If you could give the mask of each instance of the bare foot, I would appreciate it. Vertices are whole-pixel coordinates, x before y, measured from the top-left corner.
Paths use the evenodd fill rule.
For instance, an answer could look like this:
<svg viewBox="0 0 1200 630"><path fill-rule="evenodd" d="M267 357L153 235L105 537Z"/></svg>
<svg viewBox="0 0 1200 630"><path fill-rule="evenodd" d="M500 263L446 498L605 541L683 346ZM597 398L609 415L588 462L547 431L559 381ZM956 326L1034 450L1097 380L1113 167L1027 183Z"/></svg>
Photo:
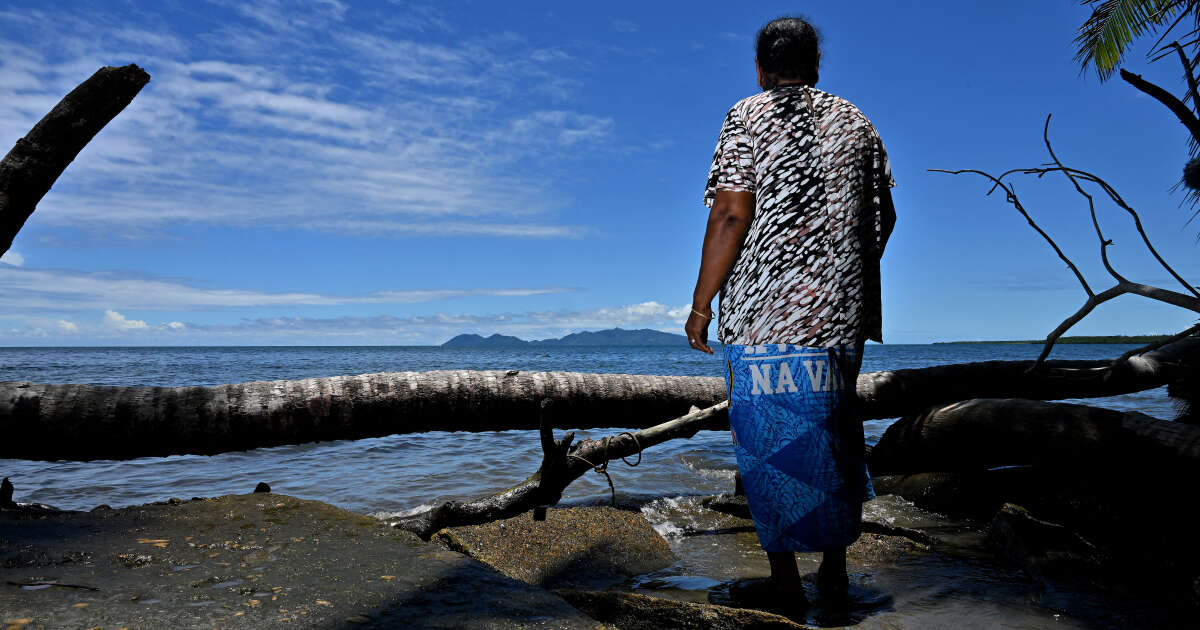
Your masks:
<svg viewBox="0 0 1200 630"><path fill-rule="evenodd" d="M843 557L839 563L836 559L828 558L822 561L817 574L817 587L821 600L826 603L845 602L848 591L848 577Z"/></svg>
<svg viewBox="0 0 1200 630"><path fill-rule="evenodd" d="M774 612L791 613L802 612L808 605L801 580L779 580L772 578L761 578L757 579L740 580L732 584L729 589L730 599L739 606L758 608Z"/></svg>

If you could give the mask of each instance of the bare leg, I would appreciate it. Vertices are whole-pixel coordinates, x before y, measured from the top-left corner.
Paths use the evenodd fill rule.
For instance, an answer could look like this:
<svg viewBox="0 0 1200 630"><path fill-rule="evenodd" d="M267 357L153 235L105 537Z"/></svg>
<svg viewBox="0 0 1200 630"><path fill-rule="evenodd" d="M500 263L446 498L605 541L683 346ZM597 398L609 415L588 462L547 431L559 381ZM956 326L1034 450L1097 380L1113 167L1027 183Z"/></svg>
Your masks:
<svg viewBox="0 0 1200 630"><path fill-rule="evenodd" d="M796 563L795 553L790 552L767 552L771 570L771 579L781 585L799 584L800 577Z"/></svg>
<svg viewBox="0 0 1200 630"><path fill-rule="evenodd" d="M821 565L818 570L818 577L817 582L818 590L823 599L840 599L845 597L848 587L848 580L846 564L846 547L830 550L823 553Z"/></svg>
<svg viewBox="0 0 1200 630"><path fill-rule="evenodd" d="M777 605L784 608L803 608L807 606L807 600L804 593L802 581L796 563L795 553L791 552L767 552L768 559L771 567L771 581L781 600Z"/></svg>

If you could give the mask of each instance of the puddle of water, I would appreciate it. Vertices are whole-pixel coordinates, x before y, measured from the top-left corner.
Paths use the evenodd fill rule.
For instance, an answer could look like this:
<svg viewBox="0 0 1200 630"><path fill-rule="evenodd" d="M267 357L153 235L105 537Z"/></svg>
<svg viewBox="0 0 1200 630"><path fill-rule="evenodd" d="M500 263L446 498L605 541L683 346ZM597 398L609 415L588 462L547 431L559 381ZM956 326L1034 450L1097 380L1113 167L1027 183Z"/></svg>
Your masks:
<svg viewBox="0 0 1200 630"><path fill-rule="evenodd" d="M987 542L983 525L948 518L920 509L900 497L884 496L864 505L865 519L897 526L919 529L939 539L930 553L914 552L900 556L897 560L867 564L850 563L851 597L858 602L847 611L835 612L812 607L802 621L815 627L853 625L857 628L1018 628L1024 630L1173 627L1178 625L1152 603L1066 584L1045 590L1018 571L999 564ZM625 587L644 594L694 602L726 599L730 582L770 575L769 565L749 521L702 508L699 497L676 497L649 501L640 510L678 556L674 565L630 581ZM821 554L797 554L798 568L809 583L810 601L817 601L813 582Z"/></svg>

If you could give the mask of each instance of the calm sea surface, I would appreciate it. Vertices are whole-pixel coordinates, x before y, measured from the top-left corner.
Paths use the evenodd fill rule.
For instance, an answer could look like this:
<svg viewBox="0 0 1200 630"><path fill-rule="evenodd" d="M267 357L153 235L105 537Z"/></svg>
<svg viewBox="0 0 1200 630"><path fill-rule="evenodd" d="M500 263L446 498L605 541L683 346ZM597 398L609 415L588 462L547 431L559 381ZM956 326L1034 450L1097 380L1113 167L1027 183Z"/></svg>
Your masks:
<svg viewBox="0 0 1200 630"><path fill-rule="evenodd" d="M250 492L259 481L268 482L274 491L386 517L410 512L446 499L463 499L504 488L530 475L541 461L536 432L506 431L481 433L439 432L277 447L209 456L186 455L125 461L45 462L0 459L0 476L9 476L16 487L16 500L86 510L103 503L116 507L168 499ZM433 347L145 347L141 348L0 348L0 381L175 386L315 377L378 372L450 369L501 369L722 376L721 359L684 348L590 347L543 349L452 349ZM717 544L717 537L688 537L688 532L715 526L695 503L699 496L731 491L735 466L728 432L711 431L653 447L636 470L615 462L610 468L619 500L637 504L675 549L681 561L633 588L670 592L674 597L702 599L707 588L732 577L766 573L765 561L751 533L733 543ZM1098 620L1081 611L1098 605L1087 593L1060 594L1058 603L1031 602L1022 578L973 576L963 583L963 571L974 571L974 560L945 567L935 554L922 571L929 584L914 583L910 574L876 573L869 578L894 597L898 619L885 615L874 619L889 627L954 627L965 619L1003 619L1007 627L1096 627ZM1035 359L1040 345L932 345L871 345L866 348L863 372L989 360ZM1173 406L1162 389L1087 402L1171 419ZM870 507L894 522L954 529L957 525L889 498ZM610 491L602 476L588 474L567 489L565 504L606 503ZM1132 345L1061 345L1054 350L1053 359L1103 359L1116 357ZM867 422L868 441L876 441L891 421ZM1124 624L1145 614L1132 608L1125 613L1111 612ZM583 432L594 439L623 429L615 428ZM965 590L944 592L948 581Z"/></svg>
<svg viewBox="0 0 1200 630"><path fill-rule="evenodd" d="M442 498L467 497L492 489L497 479L521 479L535 468L540 457L537 436L524 430L493 433L435 433L288 446L210 456L177 456L117 462L34 462L0 459L0 475L14 478L18 500L48 503L66 509L87 509L103 502L117 507L178 496L204 496L245 491L264 480L279 492L327 501L362 512L394 512ZM543 349L465 349L373 346L369 347L204 347L0 348L0 381L167 386L202 385L395 371L519 369L530 371L563 371L723 376L720 355L709 356L686 348L586 347ZM724 491L734 466L726 432L710 432L688 441L662 445L647 453L645 465L635 473L615 468L619 491L643 496ZM1033 345L936 344L932 345L868 345L862 371L877 371L976 361L1033 359L1041 347ZM1174 411L1164 389L1089 401L1096 404L1170 419ZM1116 357L1132 345L1064 345L1056 347L1053 358L1098 359ZM599 477L594 484L581 481L568 490L568 498L596 497L608 488ZM868 441L877 440L890 421L867 422ZM593 437L608 431L590 430Z"/></svg>

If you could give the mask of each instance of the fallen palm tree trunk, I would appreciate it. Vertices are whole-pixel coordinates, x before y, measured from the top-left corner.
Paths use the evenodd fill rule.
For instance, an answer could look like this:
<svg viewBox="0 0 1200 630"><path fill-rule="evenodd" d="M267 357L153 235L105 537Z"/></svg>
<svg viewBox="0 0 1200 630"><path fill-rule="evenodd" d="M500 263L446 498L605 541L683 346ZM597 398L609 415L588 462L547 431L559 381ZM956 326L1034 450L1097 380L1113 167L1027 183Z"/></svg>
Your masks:
<svg viewBox="0 0 1200 630"><path fill-rule="evenodd" d="M51 186L87 143L110 121L126 107L150 79L149 74L133 64L122 67L103 67L69 93L22 138L18 140L13 148L0 162L0 255L8 250L14 238Z"/></svg>
<svg viewBox="0 0 1200 630"><path fill-rule="evenodd" d="M1048 361L1032 372L1035 361L992 361L860 374L857 383L860 415L865 419L898 417L921 412L933 406L973 399L992 398L1019 398L1033 400L1053 400L1115 396L1160 387L1184 375L1187 365L1200 365L1200 337L1191 336L1141 355L1123 356L1113 360L1089 361Z"/></svg>
<svg viewBox="0 0 1200 630"><path fill-rule="evenodd" d="M566 487L592 469L605 467L609 461L640 454L642 450L673 439L692 437L699 430L727 427L728 402L724 402L702 410L697 410L665 423L646 429L595 440L586 439L573 445L574 433L569 431L561 440L554 440L550 425L544 418L540 428L543 462L539 470L517 485L502 491L466 502L447 502L423 512L398 519L390 523L394 527L410 531L427 540L436 532L447 527L475 525L512 517L538 507L557 503Z"/></svg>
<svg viewBox="0 0 1200 630"><path fill-rule="evenodd" d="M1011 399L975 399L935 408L903 418L891 426L869 454L869 465L874 474L978 471L996 467L1021 465L1067 467L1085 465L1140 467L1150 464L1159 467L1172 466L1181 472L1200 473L1200 427L1153 418L1147 415L1082 405Z"/></svg>
<svg viewBox="0 0 1200 630"><path fill-rule="evenodd" d="M726 398L723 378L706 377L527 372L509 371L402 372L235 384L206 387L118 387L0 382L0 457L73 460L116 459L187 453L206 454L324 440L351 439L436 430L476 431L538 428L537 400L554 400L547 419L554 426L568 428L610 427L645 428L685 414L691 406L706 408ZM892 418L967 399L1008 397L1054 399L1110 396L1159 387L1178 378L1186 361L1200 349L1200 340L1192 336L1144 355L1112 361L1052 361L1030 373L1033 361L985 362L860 374L857 384L862 419Z"/></svg>
<svg viewBox="0 0 1200 630"><path fill-rule="evenodd" d="M208 454L285 444L433 431L478 431L538 428L538 400L554 401L546 419L557 427L647 427L684 414L693 406L708 407L724 399L724 384L720 378L608 374L466 370L386 373L199 387L113 387L0 382L0 457L35 459L115 459L183 453Z"/></svg>

